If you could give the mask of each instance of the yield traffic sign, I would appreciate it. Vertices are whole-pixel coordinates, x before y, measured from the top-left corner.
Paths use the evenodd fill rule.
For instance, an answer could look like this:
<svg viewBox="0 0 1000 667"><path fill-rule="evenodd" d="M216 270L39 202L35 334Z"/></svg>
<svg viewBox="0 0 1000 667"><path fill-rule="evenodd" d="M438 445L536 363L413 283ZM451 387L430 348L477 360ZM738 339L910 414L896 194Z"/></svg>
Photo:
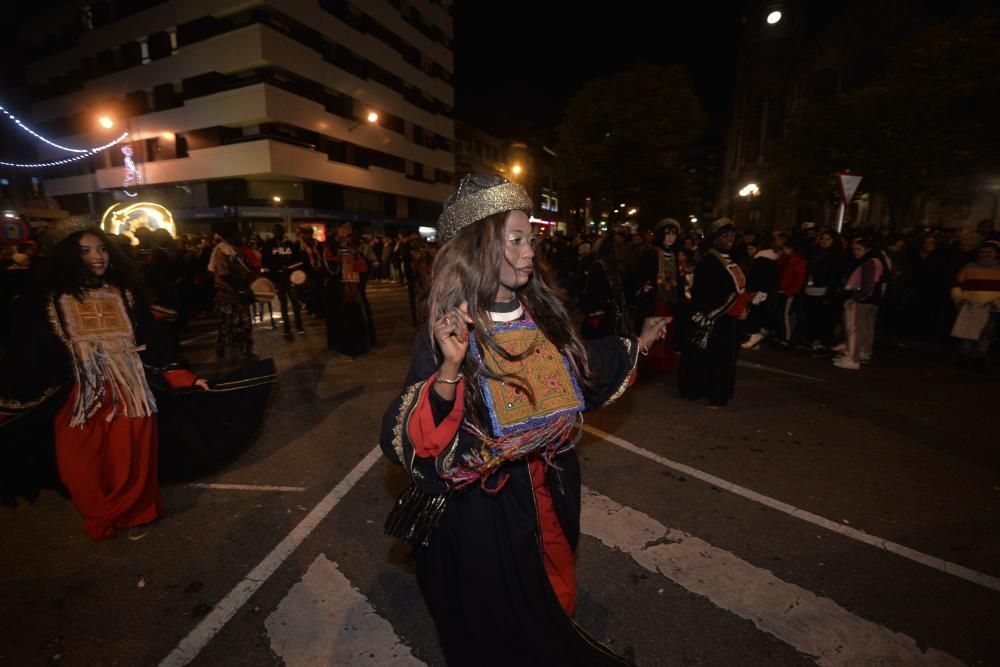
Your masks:
<svg viewBox="0 0 1000 667"><path fill-rule="evenodd" d="M863 178L861 174L855 174L845 171L837 174L842 197L845 204L849 204L856 192Z"/></svg>

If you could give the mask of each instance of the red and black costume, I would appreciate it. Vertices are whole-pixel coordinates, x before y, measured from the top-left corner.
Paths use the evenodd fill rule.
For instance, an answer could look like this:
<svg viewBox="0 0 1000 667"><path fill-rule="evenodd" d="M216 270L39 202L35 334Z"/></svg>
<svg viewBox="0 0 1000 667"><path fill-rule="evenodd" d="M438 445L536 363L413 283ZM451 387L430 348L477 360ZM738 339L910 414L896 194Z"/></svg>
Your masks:
<svg viewBox="0 0 1000 667"><path fill-rule="evenodd" d="M423 328L415 339L409 372L402 391L384 414L380 443L385 455L406 468L419 492L438 499L443 510L431 535L415 546L417 579L434 619L448 664L517 665L627 665L573 622L576 593L573 558L580 532L581 488L579 463L573 446L579 437L583 412L615 401L633 381L639 346L635 339L611 337L585 342L594 379L589 386L578 382L560 352L534 327L527 312L516 320L498 321L493 312L495 341L511 354L528 356L501 368L496 359L484 359L486 367L521 377L529 390L496 380L464 378L453 401L445 401L433 390L438 366L429 332ZM478 382L483 391L464 393L466 382ZM478 353L472 340L469 354ZM470 405L469 395L479 398Z"/></svg>
<svg viewBox="0 0 1000 667"><path fill-rule="evenodd" d="M177 363L175 346L137 293L112 286L84 289L79 297L66 294L25 299L16 319L16 330L0 366L0 499L12 505L18 495L34 499L41 487L64 488L83 516L83 528L96 540L114 536L115 529L148 523L163 514L158 480L163 472L173 478L207 472L245 442L252 430L226 428L227 417L247 408L246 399L262 409L273 377L273 368L256 382L228 384L225 390L206 392L192 388L197 378Z"/></svg>

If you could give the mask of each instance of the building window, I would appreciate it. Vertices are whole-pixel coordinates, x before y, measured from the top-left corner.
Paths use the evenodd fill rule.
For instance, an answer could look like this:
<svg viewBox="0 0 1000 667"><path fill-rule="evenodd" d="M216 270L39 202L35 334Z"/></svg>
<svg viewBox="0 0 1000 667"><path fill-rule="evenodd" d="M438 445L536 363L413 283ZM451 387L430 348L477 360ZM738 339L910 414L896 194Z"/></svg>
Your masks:
<svg viewBox="0 0 1000 667"><path fill-rule="evenodd" d="M558 212L559 208L558 203L558 198L554 196L550 196L550 210L554 212Z"/></svg>
<svg viewBox="0 0 1000 667"><path fill-rule="evenodd" d="M80 22L83 29L90 31L94 30L93 19L93 14L91 6L88 5L81 8L80 13Z"/></svg>
<svg viewBox="0 0 1000 667"><path fill-rule="evenodd" d="M540 204L542 210L550 210L549 196L546 194L542 194L541 197L541 206Z"/></svg>
<svg viewBox="0 0 1000 667"><path fill-rule="evenodd" d="M151 61L149 50L149 45L146 37L139 40L141 60L141 64L149 64Z"/></svg>
<svg viewBox="0 0 1000 667"><path fill-rule="evenodd" d="M170 41L170 45L171 53L176 52L178 48L177 35L176 28L173 28L168 31Z"/></svg>

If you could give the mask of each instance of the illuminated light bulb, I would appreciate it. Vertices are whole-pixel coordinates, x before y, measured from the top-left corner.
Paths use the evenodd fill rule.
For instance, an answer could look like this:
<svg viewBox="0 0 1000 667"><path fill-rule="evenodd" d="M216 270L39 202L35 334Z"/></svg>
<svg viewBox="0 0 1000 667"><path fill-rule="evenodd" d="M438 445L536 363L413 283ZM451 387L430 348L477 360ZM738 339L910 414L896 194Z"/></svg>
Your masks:
<svg viewBox="0 0 1000 667"><path fill-rule="evenodd" d="M779 11L771 11L766 18L767 23L771 25L777 24L782 18L782 13Z"/></svg>

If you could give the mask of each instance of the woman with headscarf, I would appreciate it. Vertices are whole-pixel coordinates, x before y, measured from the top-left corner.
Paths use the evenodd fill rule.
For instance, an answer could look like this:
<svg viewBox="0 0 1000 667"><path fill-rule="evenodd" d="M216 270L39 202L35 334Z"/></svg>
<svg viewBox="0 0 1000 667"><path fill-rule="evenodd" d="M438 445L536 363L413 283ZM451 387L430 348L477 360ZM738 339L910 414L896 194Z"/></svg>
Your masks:
<svg viewBox="0 0 1000 667"><path fill-rule="evenodd" d="M729 255L736 237L733 222L725 217L712 223L709 239L711 246L697 265L692 290L690 333L682 354L678 374L678 384L680 397L691 400L705 400L709 407L724 407L734 394L735 372L738 345L736 321L746 316L747 308L746 280L742 271Z"/></svg>
<svg viewBox="0 0 1000 667"><path fill-rule="evenodd" d="M47 474L53 451L59 478L83 517L83 529L95 540L114 537L117 529L128 529L130 539L140 539L149 525L164 514L157 473L159 438L156 401L147 378L147 371L166 381L171 387L208 389L208 384L177 364L174 344L154 319L137 286L137 267L89 218L69 218L45 232L50 251L41 298L27 300L20 312L12 345L0 365L0 423L1 459L0 492L11 502L11 496L37 494L37 484L56 486ZM24 428L30 420L37 424L37 429Z"/></svg>
<svg viewBox="0 0 1000 667"><path fill-rule="evenodd" d="M435 259L426 309L426 324L417 334L405 386L384 415L380 445L390 459L405 466L414 483L400 496L385 529L413 544L417 576L449 665L617 665L626 663L572 622L576 596L573 557L578 538L581 503L580 469L573 447L580 437L583 411L612 403L631 385L638 356L664 334L665 319L649 319L638 338L609 337L585 343L575 331L562 300L536 265L528 214L534 206L522 186L489 173L464 176L439 218L439 232L444 242Z"/></svg>
<svg viewBox="0 0 1000 667"><path fill-rule="evenodd" d="M680 225L676 220L665 218L658 223L654 231L653 242L640 259L638 267L638 285L637 303L638 323L651 316L662 316L672 320L682 299L683 289L677 253ZM672 372L676 369L677 362L669 334L665 342L655 344L641 369L644 375L651 376Z"/></svg>

